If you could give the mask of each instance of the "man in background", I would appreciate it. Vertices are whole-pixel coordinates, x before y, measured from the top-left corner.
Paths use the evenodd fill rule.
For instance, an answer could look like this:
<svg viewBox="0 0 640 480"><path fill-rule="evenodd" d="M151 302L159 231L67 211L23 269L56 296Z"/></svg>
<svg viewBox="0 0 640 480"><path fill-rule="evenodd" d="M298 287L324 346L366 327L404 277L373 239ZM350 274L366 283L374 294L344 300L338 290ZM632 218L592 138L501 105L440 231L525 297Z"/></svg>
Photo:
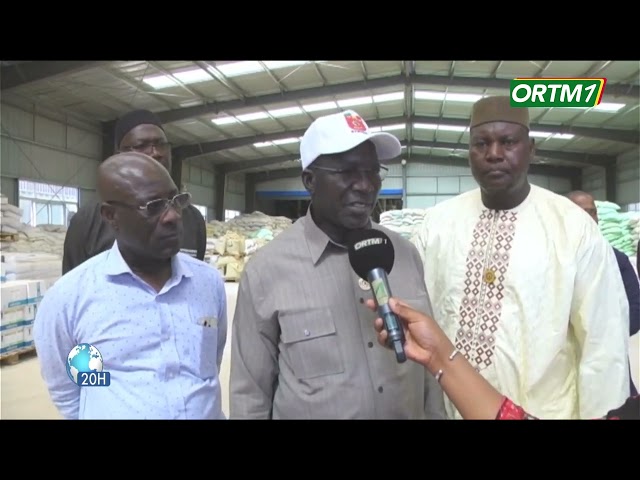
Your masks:
<svg viewBox="0 0 640 480"><path fill-rule="evenodd" d="M63 275L88 259L112 247L115 239L114 233L101 214L101 204L99 202L82 206L71 220L65 237L63 259ZM171 145L168 141L158 116L148 110L136 110L128 113L119 119L115 126L115 147L117 152L135 151L149 155L170 172L172 163ZM184 236L181 251L200 260L204 259L206 248L206 226L203 216L195 206L190 205L181 213L184 227Z"/></svg>
<svg viewBox="0 0 640 480"><path fill-rule="evenodd" d="M98 173L98 187L104 219L114 232L115 240L111 248L89 259L66 274L47 291L38 309L34 325L34 340L40 362L42 375L54 404L65 419L223 419L219 371L226 342L226 297L223 278L215 268L179 251L183 232L182 215L190 203L190 194L179 190L164 167L152 158L137 152L115 154L100 165ZM69 377L66 367L70 351L81 342L91 344L102 354L105 370L111 373L109 388L78 387Z"/></svg>
<svg viewBox="0 0 640 480"><path fill-rule="evenodd" d="M629 305L629 332L630 336L635 335L640 329L640 286L637 275L628 256L611 245L615 254L618 266L621 274ZM599 222L595 200L591 194L581 191L574 191L567 194L568 198L581 208L598 224ZM637 389L630 379L630 387L631 395L637 395Z"/></svg>
<svg viewBox="0 0 640 480"><path fill-rule="evenodd" d="M395 252L395 261L389 277L391 288L419 310L432 312L418 253L411 243L396 233L373 223L371 216L381 185L386 162L400 155L402 146L397 138L385 132L373 133L355 111L345 111L316 119L306 131L300 143L302 184L310 194L311 202L307 214L255 254L245 268L240 282L233 324L230 384L230 418L235 419L412 419L441 418L445 416L442 390L430 374L413 362L397 363L394 353L378 345L374 328L375 315L364 302L372 296L370 285L359 278L351 268L346 244L349 231L370 228L380 229L391 239Z"/></svg>
<svg viewBox="0 0 640 480"><path fill-rule="evenodd" d="M529 113L527 108L512 108L509 96L485 97L473 105L470 123L469 158L472 174L480 187L429 208L413 239L424 261L425 279L434 307L435 318L456 347L492 385L535 416L552 419L594 418L624 403L629 394L628 357L628 304L613 252L595 224L568 199L528 182L528 169L535 152L534 140L529 136ZM449 416L461 418L454 406L447 401Z"/></svg>

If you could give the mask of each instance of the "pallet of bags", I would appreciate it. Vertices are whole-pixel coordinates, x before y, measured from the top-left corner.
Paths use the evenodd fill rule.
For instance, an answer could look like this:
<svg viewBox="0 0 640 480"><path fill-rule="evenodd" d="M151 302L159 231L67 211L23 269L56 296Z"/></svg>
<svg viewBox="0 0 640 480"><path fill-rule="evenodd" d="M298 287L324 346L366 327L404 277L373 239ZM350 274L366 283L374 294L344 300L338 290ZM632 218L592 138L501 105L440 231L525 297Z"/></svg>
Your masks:
<svg viewBox="0 0 640 480"><path fill-rule="evenodd" d="M380 214L380 225L398 233L405 238L410 239L416 229L423 222L426 210L427 209L407 208L406 209L385 211Z"/></svg>
<svg viewBox="0 0 640 480"><path fill-rule="evenodd" d="M600 230L602 234L612 246L629 256L633 256L636 252L638 240L638 237L635 229L637 221L631 221L635 218L635 212L620 212L621 208L617 203L606 201L595 201L596 205Z"/></svg>

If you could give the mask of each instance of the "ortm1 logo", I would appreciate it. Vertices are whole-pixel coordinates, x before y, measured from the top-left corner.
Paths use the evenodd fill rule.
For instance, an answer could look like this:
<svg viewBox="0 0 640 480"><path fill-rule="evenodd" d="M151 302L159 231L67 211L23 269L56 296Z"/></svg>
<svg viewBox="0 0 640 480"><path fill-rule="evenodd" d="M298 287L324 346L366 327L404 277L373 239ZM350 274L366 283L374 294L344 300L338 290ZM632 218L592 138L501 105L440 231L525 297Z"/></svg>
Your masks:
<svg viewBox="0 0 640 480"><path fill-rule="evenodd" d="M103 386L105 387L110 385L110 372L103 372L103 357L96 347L87 343L82 343L77 345L69 352L66 364L66 369L69 376L73 382L79 386Z"/></svg>
<svg viewBox="0 0 640 480"><path fill-rule="evenodd" d="M517 78L510 81L511 107L544 108L589 108L594 107L601 102L606 83L606 78Z"/></svg>

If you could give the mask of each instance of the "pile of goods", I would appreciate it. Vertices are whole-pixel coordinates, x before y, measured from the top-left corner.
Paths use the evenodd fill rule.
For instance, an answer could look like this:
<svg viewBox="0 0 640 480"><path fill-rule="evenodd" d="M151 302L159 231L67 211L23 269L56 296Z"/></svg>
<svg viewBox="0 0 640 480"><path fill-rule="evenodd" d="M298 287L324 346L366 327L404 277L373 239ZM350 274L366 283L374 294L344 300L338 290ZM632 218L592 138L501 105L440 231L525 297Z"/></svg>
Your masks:
<svg viewBox="0 0 640 480"><path fill-rule="evenodd" d="M612 246L631 257L637 256L637 248L640 237L640 212L620 212L620 206L612 202L604 201L596 201L599 224L600 231Z"/></svg>
<svg viewBox="0 0 640 480"><path fill-rule="evenodd" d="M50 225L42 225L35 227L22 223L22 209L8 203L4 195L1 199L2 218L0 220L2 224L2 234L0 238L0 250L2 257L0 281L7 281L41 279L49 283L55 282L62 275L62 261L66 228L62 226Z"/></svg>
<svg viewBox="0 0 640 480"><path fill-rule="evenodd" d="M428 209L408 209L386 211L380 214L380 220L379 224L389 229L398 233L405 238L410 239L416 228L422 224L426 210Z"/></svg>
<svg viewBox="0 0 640 480"><path fill-rule="evenodd" d="M254 252L273 239L292 224L291 220L285 217L272 217L260 212L255 212L248 214L242 214L226 222L222 222L214 220L207 224L207 249L204 260L217 267L227 281L238 281L246 264Z"/></svg>
<svg viewBox="0 0 640 480"><path fill-rule="evenodd" d="M37 308L47 289L61 276L64 239L66 229L55 226L46 226L32 227L22 223L22 210L9 202L3 195L0 199L1 223L0 248L0 355L20 350L33 348L33 339L32 330Z"/></svg>

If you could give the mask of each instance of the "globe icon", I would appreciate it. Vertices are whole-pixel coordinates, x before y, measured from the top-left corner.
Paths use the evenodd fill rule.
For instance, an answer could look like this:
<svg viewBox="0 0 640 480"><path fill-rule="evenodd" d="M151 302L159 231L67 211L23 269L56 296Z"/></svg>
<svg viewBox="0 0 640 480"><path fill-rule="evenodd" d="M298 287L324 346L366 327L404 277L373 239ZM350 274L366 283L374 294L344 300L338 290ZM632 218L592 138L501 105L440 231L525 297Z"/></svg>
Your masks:
<svg viewBox="0 0 640 480"><path fill-rule="evenodd" d="M93 345L86 343L82 343L77 345L69 352L66 367L67 372L69 376L74 383L78 384L78 373L95 373L102 372L103 368L103 358L101 354Z"/></svg>

